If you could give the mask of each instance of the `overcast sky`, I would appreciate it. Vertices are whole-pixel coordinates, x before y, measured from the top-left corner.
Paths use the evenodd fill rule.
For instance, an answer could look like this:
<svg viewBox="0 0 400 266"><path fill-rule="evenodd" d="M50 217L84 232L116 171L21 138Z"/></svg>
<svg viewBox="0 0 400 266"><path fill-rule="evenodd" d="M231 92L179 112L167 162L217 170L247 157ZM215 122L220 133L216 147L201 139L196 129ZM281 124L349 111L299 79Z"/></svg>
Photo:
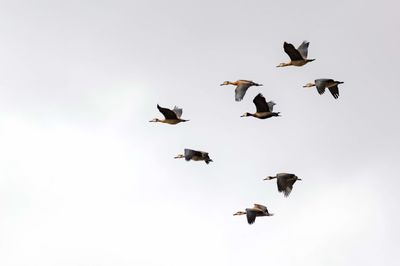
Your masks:
<svg viewBox="0 0 400 266"><path fill-rule="evenodd" d="M399 100L400 22L398 1L183 1L0 1L0 265L9 266L99 266L151 266L258 265L351 266L400 265L399 166ZM290 60L281 47L285 40L297 46L304 40L310 41L309 57L317 60L302 67L275 68L277 64ZM251 99L260 92L278 104L273 109L282 113L281 117L264 120L239 117L245 112L256 111ZM157 103L165 107L181 106L188 122L173 126L147 122L153 118L162 116L156 108ZM301 86L318 78L331 78L342 81L339 100L335 100L328 91L320 97L315 89L305 89ZM261 179L279 172L295 173L301 178L288 198L277 192L276 182ZM234 86L218 86L222 81L248 78L265 86L250 88L242 102L234 102ZM264 204L275 216L258 218L250 227L244 216L231 216L254 203ZM214 162L209 164L172 159L186 147L208 151Z"/></svg>

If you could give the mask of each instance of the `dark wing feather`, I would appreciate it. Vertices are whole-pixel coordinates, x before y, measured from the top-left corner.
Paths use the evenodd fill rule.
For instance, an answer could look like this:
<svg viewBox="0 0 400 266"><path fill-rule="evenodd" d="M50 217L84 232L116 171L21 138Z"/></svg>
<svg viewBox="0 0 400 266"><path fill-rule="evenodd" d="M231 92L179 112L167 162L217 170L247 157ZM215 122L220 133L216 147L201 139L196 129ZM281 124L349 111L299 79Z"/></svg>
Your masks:
<svg viewBox="0 0 400 266"><path fill-rule="evenodd" d="M339 90L337 85L333 86L328 88L331 93L336 100L339 96Z"/></svg>
<svg viewBox="0 0 400 266"><path fill-rule="evenodd" d="M288 55L292 61L303 60L303 58L299 51L295 48L292 44L284 42L284 50Z"/></svg>
<svg viewBox="0 0 400 266"><path fill-rule="evenodd" d="M162 106L157 105L158 110L164 115L165 119L178 119L177 114L173 111L169 109L161 107Z"/></svg>
<svg viewBox="0 0 400 266"><path fill-rule="evenodd" d="M265 98L260 92L253 100L253 102L256 106L257 113L258 112L270 112L270 110Z"/></svg>
<svg viewBox="0 0 400 266"><path fill-rule="evenodd" d="M184 152L185 160L187 161L191 160L193 156L194 156L196 151L189 149L185 149Z"/></svg>
<svg viewBox="0 0 400 266"><path fill-rule="evenodd" d="M250 209L246 209L246 213L248 224L253 224L255 222L256 218L256 212Z"/></svg>
<svg viewBox="0 0 400 266"><path fill-rule="evenodd" d="M317 79L319 80L315 80L315 83L317 90L320 95L324 94L325 90L325 89L327 85L331 80L327 79Z"/></svg>
<svg viewBox="0 0 400 266"><path fill-rule="evenodd" d="M283 175L279 176L277 180L278 190L279 192L283 192L285 197L288 197L290 194L293 188L293 185L296 181L296 179L294 175L292 174L286 174L288 175Z"/></svg>

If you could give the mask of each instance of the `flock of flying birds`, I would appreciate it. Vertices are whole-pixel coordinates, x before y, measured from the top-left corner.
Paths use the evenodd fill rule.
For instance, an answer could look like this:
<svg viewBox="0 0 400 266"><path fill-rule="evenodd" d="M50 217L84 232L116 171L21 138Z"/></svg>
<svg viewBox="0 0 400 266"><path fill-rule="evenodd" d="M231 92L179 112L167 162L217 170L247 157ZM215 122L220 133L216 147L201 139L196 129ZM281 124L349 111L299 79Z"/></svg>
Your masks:
<svg viewBox="0 0 400 266"><path fill-rule="evenodd" d="M290 58L290 62L286 63L280 63L277 67L295 66L300 67L316 59L307 59L309 42L303 41L301 45L296 49L292 44L285 42L283 46L285 52ZM273 112L273 108L276 104L272 101L267 101L263 95L260 93L252 100L256 107L256 113L246 113L241 116L246 117L251 116L260 119L264 119L281 116L279 112ZM295 182L300 179L295 174L289 173L279 173L275 176L269 176L263 180L268 180L277 179L277 185L278 191L283 193L285 197L288 197L292 190ZM324 93L327 88L336 100L339 96L339 92L338 85L344 83L330 79L317 79L312 83L308 83L302 87L306 88L315 87L320 95ZM190 121L181 118L183 110L175 106L172 110L157 105L158 110L163 114L164 119L155 118L149 122L159 122L174 125L179 123ZM260 204L254 204L253 208L246 208L245 211L238 211L233 215L246 215L248 223L252 225L255 221L256 217L271 216L274 214L268 212L267 208ZM242 101L248 89L253 86L263 86L250 80L238 80L234 82L226 81L220 85L232 85L236 86L235 93L235 101ZM206 165L213 161L206 152L189 149L184 149L184 154L176 155L175 159L183 158L187 161L205 161Z"/></svg>

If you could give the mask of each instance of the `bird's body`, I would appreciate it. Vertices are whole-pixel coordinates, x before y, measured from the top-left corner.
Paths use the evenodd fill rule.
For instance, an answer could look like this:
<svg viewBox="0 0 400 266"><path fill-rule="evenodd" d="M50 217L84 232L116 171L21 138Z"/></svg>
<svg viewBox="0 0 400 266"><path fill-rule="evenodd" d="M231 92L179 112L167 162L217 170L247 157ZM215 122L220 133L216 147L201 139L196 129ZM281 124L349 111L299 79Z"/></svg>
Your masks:
<svg viewBox="0 0 400 266"><path fill-rule="evenodd" d="M248 223L248 224L252 224L255 222L256 218L256 217L269 216L273 216L273 214L268 212L267 208L265 206L258 204L254 204L253 208L246 208L245 211L239 211L234 214L234 216L239 215L246 215Z"/></svg>
<svg viewBox="0 0 400 266"><path fill-rule="evenodd" d="M305 41L303 41L303 43L296 49L292 44L285 42L284 43L283 48L284 46L284 51L287 53L291 60L290 62L286 63L282 63L277 66L278 67L295 66L299 67L304 65L315 60L316 59L307 59L309 42Z"/></svg>
<svg viewBox="0 0 400 266"><path fill-rule="evenodd" d="M158 110L164 115L165 119L160 119L156 118L148 122L159 122L173 125L183 122L189 121L190 120L181 119L181 117L183 110L175 106L173 110L166 108L160 107L162 106L157 105Z"/></svg>
<svg viewBox="0 0 400 266"><path fill-rule="evenodd" d="M184 154L180 154L173 158L177 159L182 158L183 158L187 161L193 160L194 161L205 161L207 165L208 163L213 161L212 160L207 152L200 151L189 149L185 149L184 152Z"/></svg>
<svg viewBox="0 0 400 266"><path fill-rule="evenodd" d="M324 94L325 90L326 89L328 89L331 93L332 95L336 100L339 96L339 90L338 86L339 84L343 84L345 82L337 81L336 81L332 79L317 79L313 82L315 83L308 83L302 87L307 88L314 87L316 87L318 92L320 95Z"/></svg>
<svg viewBox="0 0 400 266"><path fill-rule="evenodd" d="M259 119L265 119L276 116L279 116L280 112L272 112L275 103L271 101L267 103L265 98L260 92L253 100L253 102L256 106L256 112L252 114L247 112L241 116L244 117L252 116Z"/></svg>
<svg viewBox="0 0 400 266"><path fill-rule="evenodd" d="M278 191L284 193L284 196L287 197L289 196L293 188L294 183L298 180L302 181L301 180L301 179L296 176L296 175L288 173L279 173L275 176L269 176L263 179L266 180L277 179L277 183Z"/></svg>
<svg viewBox="0 0 400 266"><path fill-rule="evenodd" d="M252 81L246 80L238 80L234 82L226 81L224 83L220 84L221 86L226 85L234 85L236 86L235 93L235 100L237 101L241 101L246 93L248 88L252 86L262 86L262 84L259 84Z"/></svg>

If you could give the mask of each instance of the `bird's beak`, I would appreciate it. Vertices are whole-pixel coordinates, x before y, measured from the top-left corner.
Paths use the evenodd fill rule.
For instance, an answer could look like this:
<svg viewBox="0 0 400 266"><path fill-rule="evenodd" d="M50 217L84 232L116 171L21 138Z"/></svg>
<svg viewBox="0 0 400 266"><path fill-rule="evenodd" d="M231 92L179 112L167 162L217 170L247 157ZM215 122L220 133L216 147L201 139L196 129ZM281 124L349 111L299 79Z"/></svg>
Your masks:
<svg viewBox="0 0 400 266"><path fill-rule="evenodd" d="M303 180L299 178L297 180L301 181Z"/></svg>

